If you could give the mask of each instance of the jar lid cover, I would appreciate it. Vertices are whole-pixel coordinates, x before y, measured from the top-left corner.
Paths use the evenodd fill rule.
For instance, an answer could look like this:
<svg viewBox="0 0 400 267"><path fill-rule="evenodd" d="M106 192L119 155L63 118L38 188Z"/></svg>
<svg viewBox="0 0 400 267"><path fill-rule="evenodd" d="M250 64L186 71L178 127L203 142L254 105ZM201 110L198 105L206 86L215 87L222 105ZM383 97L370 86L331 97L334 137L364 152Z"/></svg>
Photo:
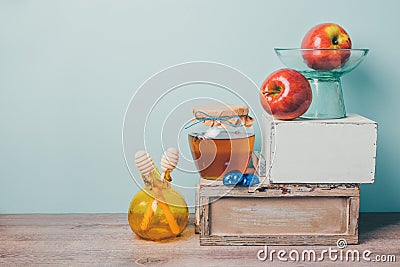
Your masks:
<svg viewBox="0 0 400 267"><path fill-rule="evenodd" d="M248 116L248 107L246 106L235 104L229 104L217 102L216 103L206 104L208 105L197 106L193 108L193 112L195 119L203 123L207 126L222 126L222 124L228 124L228 126L239 126L243 125L249 128L253 123L254 119Z"/></svg>
<svg viewBox="0 0 400 267"><path fill-rule="evenodd" d="M196 114L197 110L208 114L214 117L239 115L238 116L249 114L248 113L248 109L246 106L235 104L228 104L217 102L216 103L212 103L200 106L197 106L193 108L193 114Z"/></svg>

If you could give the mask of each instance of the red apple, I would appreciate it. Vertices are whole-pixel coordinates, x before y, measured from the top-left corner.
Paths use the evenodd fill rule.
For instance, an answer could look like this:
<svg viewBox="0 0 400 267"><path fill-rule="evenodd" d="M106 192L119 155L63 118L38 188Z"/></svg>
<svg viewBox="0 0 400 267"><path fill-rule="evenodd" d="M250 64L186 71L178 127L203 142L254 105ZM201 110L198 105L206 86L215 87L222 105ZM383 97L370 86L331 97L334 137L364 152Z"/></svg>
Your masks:
<svg viewBox="0 0 400 267"><path fill-rule="evenodd" d="M303 58L309 67L316 70L330 70L340 68L346 63L350 56L350 50L339 50L342 49L351 49L352 45L350 37L346 31L339 25L332 23L324 23L315 26L307 32L302 41L301 48L320 49L322 50L311 50L303 51Z"/></svg>
<svg viewBox="0 0 400 267"><path fill-rule="evenodd" d="M260 100L264 109L276 119L287 120L293 119L300 116L306 112L310 105L312 100L312 93L310 85L307 79L298 71L291 69L282 69L272 73L272 74L267 77L260 89Z"/></svg>

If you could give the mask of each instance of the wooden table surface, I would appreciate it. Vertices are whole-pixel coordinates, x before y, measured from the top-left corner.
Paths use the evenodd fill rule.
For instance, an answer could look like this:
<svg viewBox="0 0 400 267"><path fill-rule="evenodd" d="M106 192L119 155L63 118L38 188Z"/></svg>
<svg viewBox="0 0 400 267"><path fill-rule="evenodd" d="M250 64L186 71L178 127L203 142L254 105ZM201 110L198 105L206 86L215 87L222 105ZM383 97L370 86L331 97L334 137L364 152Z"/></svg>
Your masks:
<svg viewBox="0 0 400 267"><path fill-rule="evenodd" d="M99 266L122 265L195 266L300 266L308 265L323 266L341 265L368 266L400 266L400 213L362 213L360 217L359 232L360 244L349 246L343 250L356 249L361 253L367 249L371 251L370 259L375 259L375 255L395 255L398 263L388 263L368 262L363 260L353 263L337 261L330 261L328 255L323 262L301 261L296 263L290 262L281 262L275 257L273 261L260 261L257 257L257 253L264 246L244 246L240 247L218 246L200 246L198 235L194 235L194 228L191 222L182 236L172 241L158 243L139 239L129 228L126 214L76 214L54 215L0 215L0 265L4 266L27 265L49 265L53 266L66 265L72 266L93 265ZM318 253L330 246L272 246L267 249L283 250L290 251L296 249L301 253L307 249L313 249ZM335 245L331 248L338 249Z"/></svg>

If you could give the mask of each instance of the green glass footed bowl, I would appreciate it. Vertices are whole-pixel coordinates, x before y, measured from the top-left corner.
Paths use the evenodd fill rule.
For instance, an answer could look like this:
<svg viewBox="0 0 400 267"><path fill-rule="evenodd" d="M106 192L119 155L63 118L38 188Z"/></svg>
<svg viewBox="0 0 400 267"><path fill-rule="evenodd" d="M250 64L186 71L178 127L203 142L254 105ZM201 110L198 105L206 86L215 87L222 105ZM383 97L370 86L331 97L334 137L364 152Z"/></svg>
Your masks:
<svg viewBox="0 0 400 267"><path fill-rule="evenodd" d="M307 111L300 117L308 119L334 119L346 117L346 111L344 103L341 81L341 76L353 70L361 63L368 53L370 49L312 49L290 48L274 48L275 52L281 61L286 67L297 70L307 78L311 86L313 97L312 103Z"/></svg>

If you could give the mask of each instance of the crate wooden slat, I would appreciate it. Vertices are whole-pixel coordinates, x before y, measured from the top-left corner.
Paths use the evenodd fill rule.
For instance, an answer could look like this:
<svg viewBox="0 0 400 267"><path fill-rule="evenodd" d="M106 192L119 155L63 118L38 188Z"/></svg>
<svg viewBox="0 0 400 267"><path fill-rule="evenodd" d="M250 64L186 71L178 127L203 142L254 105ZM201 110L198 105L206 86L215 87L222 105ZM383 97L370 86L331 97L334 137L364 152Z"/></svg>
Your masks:
<svg viewBox="0 0 400 267"><path fill-rule="evenodd" d="M199 199L200 189L199 185L196 186L195 197L195 203L194 222L194 226L195 234L199 234L200 232L200 221L199 204Z"/></svg>
<svg viewBox="0 0 400 267"><path fill-rule="evenodd" d="M248 188L230 187L216 183L212 185L200 185L198 213L200 230L200 245L292 245L335 244L339 238L344 238L350 244L357 244L358 239L359 188L357 184L293 185L272 185L250 194Z"/></svg>

